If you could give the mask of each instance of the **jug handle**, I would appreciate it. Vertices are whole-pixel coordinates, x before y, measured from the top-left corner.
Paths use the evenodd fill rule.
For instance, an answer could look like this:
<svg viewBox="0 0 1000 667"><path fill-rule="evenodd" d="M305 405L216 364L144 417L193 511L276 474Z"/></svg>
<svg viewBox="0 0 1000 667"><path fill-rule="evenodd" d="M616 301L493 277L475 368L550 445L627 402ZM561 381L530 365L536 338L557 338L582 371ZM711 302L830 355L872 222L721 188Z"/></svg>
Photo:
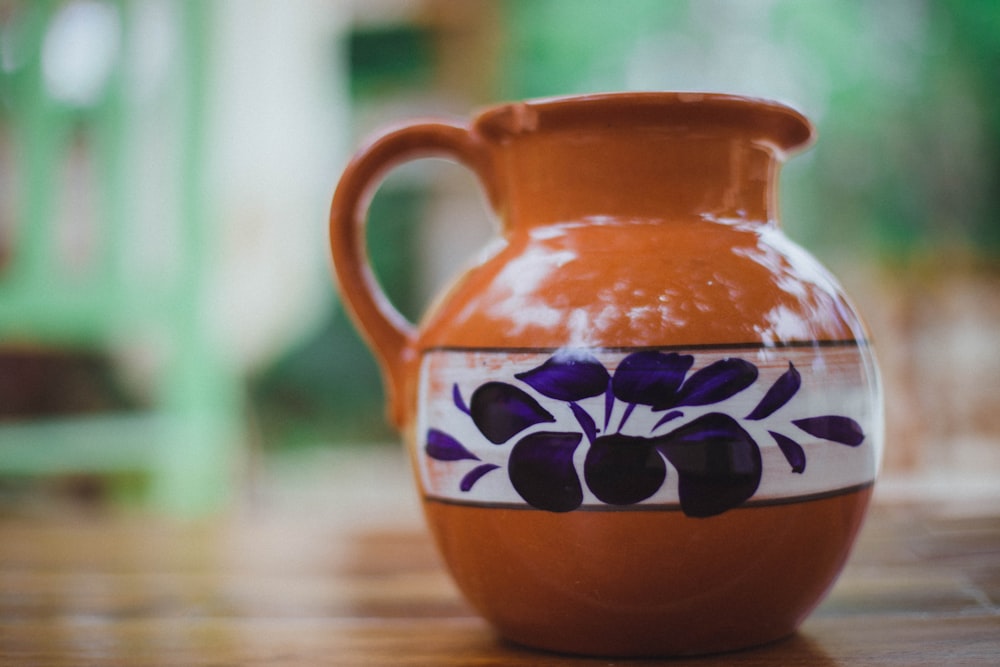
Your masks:
<svg viewBox="0 0 1000 667"><path fill-rule="evenodd" d="M405 162L422 158L440 157L456 161L474 172L495 207L497 200L496 185L488 148L481 138L464 125L438 121L429 121L405 125L383 134L357 152L346 166L333 196L330 213L330 242L335 272L347 310L371 347L382 370L391 421L397 428L404 426L406 406L406 384L416 358L416 327L403 316L390 301L376 279L366 251L365 226L368 208L375 189L391 169Z"/></svg>

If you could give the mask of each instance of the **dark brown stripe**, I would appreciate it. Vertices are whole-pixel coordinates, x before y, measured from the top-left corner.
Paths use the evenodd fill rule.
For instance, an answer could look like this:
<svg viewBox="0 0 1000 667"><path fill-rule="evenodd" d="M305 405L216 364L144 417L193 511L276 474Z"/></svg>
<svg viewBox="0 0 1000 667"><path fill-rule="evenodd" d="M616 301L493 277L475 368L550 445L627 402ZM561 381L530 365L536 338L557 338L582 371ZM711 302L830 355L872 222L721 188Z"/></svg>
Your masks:
<svg viewBox="0 0 1000 667"><path fill-rule="evenodd" d="M803 348L850 347L868 347L870 343L865 339L845 339L841 340L792 341L767 344L759 342L681 345L608 347L588 348L583 347L570 349L590 349L597 353L604 352L628 352L650 350L677 351L747 350L755 350ZM550 347L491 347L446 345L426 348L422 353L441 352L482 352L505 353L537 353L550 354L564 348Z"/></svg>
<svg viewBox="0 0 1000 667"><path fill-rule="evenodd" d="M864 483L838 489L790 497L772 498L756 500L752 499L733 509L750 509L823 500L853 493L873 487L874 481ZM681 511L680 503L645 503L625 506L609 505L584 505L572 511L595 512L617 512L658 511L677 512ZM543 511L524 503L479 502L433 496L424 494L425 501L439 504L494 509L527 510Z"/></svg>

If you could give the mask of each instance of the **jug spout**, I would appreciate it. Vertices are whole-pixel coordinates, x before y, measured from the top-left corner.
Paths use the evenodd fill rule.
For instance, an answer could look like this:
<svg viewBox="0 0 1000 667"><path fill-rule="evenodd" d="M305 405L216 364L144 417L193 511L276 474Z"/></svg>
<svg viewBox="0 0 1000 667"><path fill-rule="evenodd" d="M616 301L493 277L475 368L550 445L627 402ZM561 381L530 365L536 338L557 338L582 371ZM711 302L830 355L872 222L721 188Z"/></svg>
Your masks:
<svg viewBox="0 0 1000 667"><path fill-rule="evenodd" d="M517 103L492 109L479 116L472 127L493 146L498 184L505 200L506 224L517 227L594 219L645 220L691 216L768 222L776 218L775 181L779 165L789 153L806 145L813 137L813 126L799 113L780 104L722 95L665 93L637 93L628 95L589 96Z"/></svg>

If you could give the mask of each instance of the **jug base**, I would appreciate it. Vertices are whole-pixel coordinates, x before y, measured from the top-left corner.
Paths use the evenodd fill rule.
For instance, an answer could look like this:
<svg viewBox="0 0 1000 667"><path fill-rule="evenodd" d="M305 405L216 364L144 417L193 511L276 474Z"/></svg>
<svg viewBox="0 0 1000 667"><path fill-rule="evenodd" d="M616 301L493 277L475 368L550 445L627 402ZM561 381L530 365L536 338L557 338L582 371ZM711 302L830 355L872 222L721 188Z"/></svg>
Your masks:
<svg viewBox="0 0 1000 667"><path fill-rule="evenodd" d="M500 636L518 644L560 653L622 657L686 655L726 652L769 643L792 634L822 598L842 568L865 515L873 489L869 486L825 498L737 509L709 519L690 518L678 511L579 511L560 514L537 510L473 507L425 499L425 513L458 588Z"/></svg>

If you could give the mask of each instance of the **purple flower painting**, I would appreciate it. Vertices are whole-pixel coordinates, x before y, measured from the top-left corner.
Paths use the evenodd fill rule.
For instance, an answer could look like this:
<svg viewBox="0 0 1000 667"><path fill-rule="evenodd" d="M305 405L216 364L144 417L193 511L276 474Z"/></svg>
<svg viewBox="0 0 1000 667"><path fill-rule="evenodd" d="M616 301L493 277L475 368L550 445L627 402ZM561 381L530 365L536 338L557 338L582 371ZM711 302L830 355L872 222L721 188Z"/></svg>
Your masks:
<svg viewBox="0 0 1000 667"><path fill-rule="evenodd" d="M581 506L586 489L603 504L628 507L656 495L671 474L676 474L681 511L689 517L711 517L742 505L756 493L763 473L760 447L743 425L769 419L767 431L789 464L791 473L802 474L806 468L806 452L796 439L804 435L855 448L866 439L860 425L850 417L826 415L791 420L772 429L773 415L794 398L802 385L800 374L791 362L747 415L727 413L724 403L758 382L758 369L752 362L733 357L721 359L692 372L695 360L692 355L658 351L638 351L625 356L612 373L591 354L573 350L559 350L539 366L513 376L520 384L489 380L476 388L466 402L457 384L452 389L453 406L470 418L481 435L494 446L510 446L505 466L512 488L530 507L553 512L569 512ZM437 461L458 465L475 462L459 483L462 492L469 492L479 480L504 466L485 462L456 439L441 430L431 428L425 433L424 454ZM575 421L571 429L556 427L557 419L531 393L566 404ZM637 435L623 432L636 407L644 406L656 416L647 432ZM603 419L595 419L579 402L603 396ZM573 459L580 446L587 447L581 480ZM687 417L688 408L712 406L712 410Z"/></svg>

